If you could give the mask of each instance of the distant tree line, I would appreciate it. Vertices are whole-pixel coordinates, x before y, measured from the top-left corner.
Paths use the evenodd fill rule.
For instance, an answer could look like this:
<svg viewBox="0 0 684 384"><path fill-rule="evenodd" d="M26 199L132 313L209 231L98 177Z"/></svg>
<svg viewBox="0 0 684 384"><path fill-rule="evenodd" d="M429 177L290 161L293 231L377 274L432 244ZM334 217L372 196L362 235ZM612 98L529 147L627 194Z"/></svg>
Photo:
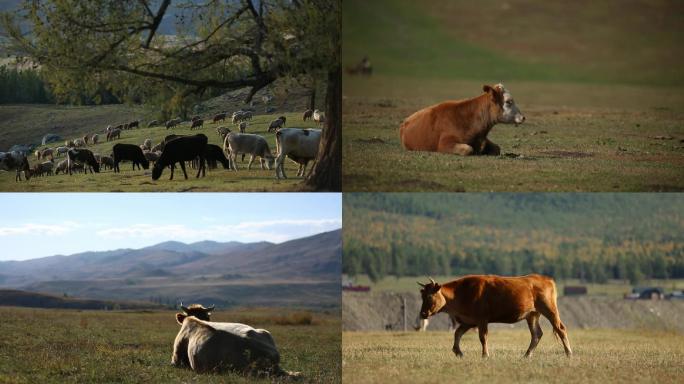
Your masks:
<svg viewBox="0 0 684 384"><path fill-rule="evenodd" d="M0 66L0 104L17 103L50 103L54 101L54 98L46 84L40 76L38 70L30 69L20 70L14 67Z"/></svg>
<svg viewBox="0 0 684 384"><path fill-rule="evenodd" d="M681 212L684 199L672 196L652 197L645 195L624 196L608 195L587 198L579 195L543 195L531 197L509 194L470 196L387 194L357 194L349 198L345 195L343 272L351 275L366 274L375 281L387 276L461 275L475 273L514 275L541 273L560 279L576 278L586 282L602 283L610 279L629 280L633 285L647 278L684 278L684 248Z"/></svg>

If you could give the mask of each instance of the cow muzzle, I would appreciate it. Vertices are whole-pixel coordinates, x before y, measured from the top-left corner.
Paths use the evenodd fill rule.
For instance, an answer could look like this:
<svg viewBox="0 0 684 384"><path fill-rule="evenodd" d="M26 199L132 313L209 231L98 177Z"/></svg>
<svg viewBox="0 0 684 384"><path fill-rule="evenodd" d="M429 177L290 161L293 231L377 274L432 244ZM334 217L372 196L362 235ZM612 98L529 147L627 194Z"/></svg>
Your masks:
<svg viewBox="0 0 684 384"><path fill-rule="evenodd" d="M516 118L514 119L516 127L518 124L522 124L526 119L524 115L520 114L514 117Z"/></svg>

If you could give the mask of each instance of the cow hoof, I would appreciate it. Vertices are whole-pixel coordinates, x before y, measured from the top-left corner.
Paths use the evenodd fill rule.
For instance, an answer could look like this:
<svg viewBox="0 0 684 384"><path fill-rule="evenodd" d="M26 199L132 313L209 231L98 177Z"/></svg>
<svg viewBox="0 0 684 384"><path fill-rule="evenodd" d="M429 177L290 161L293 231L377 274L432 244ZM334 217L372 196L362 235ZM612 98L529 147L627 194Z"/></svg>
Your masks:
<svg viewBox="0 0 684 384"><path fill-rule="evenodd" d="M458 358L463 358L464 354L460 351L453 351L453 352L456 356Z"/></svg>

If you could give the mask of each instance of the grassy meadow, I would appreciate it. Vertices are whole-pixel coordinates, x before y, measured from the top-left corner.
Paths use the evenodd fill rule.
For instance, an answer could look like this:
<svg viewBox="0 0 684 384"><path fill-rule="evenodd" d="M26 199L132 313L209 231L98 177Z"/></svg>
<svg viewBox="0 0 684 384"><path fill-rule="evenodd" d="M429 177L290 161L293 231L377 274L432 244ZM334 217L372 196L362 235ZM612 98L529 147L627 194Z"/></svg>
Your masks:
<svg viewBox="0 0 684 384"><path fill-rule="evenodd" d="M497 382L554 383L592 383L615 382L670 383L680 382L684 371L681 361L684 356L684 335L677 333L664 333L646 330L570 329L569 336L574 355L570 358L566 357L561 346L551 335L551 329L544 328L545 334L531 359L522 358L529 344L530 336L527 330L494 329L489 331L488 340L490 358L481 359L481 346L476 332L469 332L462 338L460 346L464 353L463 359L457 359L451 351L453 343L453 332L396 333L384 332L344 332L342 338L343 383L423 383L446 382L490 383Z"/></svg>
<svg viewBox="0 0 684 384"><path fill-rule="evenodd" d="M89 174L60 175L33 178L28 181L15 182L15 172L0 172L0 191L99 191L128 192L241 191L287 191L299 189L302 178L296 176L298 165L289 160L285 161L285 172L289 179L275 179L275 170L262 170L259 162L256 158L251 170L247 171L248 155L243 163L238 158L238 171L226 170L219 164L217 169L207 170L206 176L196 179L197 170L187 168L188 180L184 179L182 172L179 168L174 172L174 180L168 180L170 175L169 170L165 169L159 180L153 181L151 177L151 165L149 170L132 170L131 162L125 162L120 165L121 173L116 175L111 169L101 170L101 174ZM86 134L100 133L100 144L87 146L92 152L110 156L114 143L126 143L140 145L149 137L155 145L167 135L172 134L184 135L202 133L208 136L210 144L224 146L215 128L222 126L238 129L228 121L214 124L210 122L211 118L201 114L205 121L203 128L191 130L189 123L168 130L163 126L147 128L147 119L140 124L142 128L123 131L120 139L108 142L103 131L106 126L102 124L83 127L64 138L73 140ZM273 153L275 153L275 133L266 133L270 121L281 115L286 116L290 127L314 128L317 124L311 121L301 122L301 113L278 113L270 115L256 114L249 124L246 132L265 136ZM21 106L25 116L32 116L32 111L36 111L37 117L52 113L61 113L61 119L90 121L92 114L99 117L99 111L104 109L123 108L116 106L63 108L32 106ZM32 166L39 161L32 155L28 158ZM13 106L0 106L0 111L12 110ZM40 138L45 132L36 131L33 136ZM52 147L63 145L63 142L48 144ZM55 162L59 162L63 157L55 157ZM128 116L140 116L140 112ZM24 120L23 124L31 123Z"/></svg>
<svg viewBox="0 0 684 384"><path fill-rule="evenodd" d="M679 107L684 101L684 71L678 64L684 56L676 47L684 34L678 16L682 4L648 3L626 8L618 1L591 3L582 1L571 4L518 0L505 3L454 1L432 6L425 1L345 1L343 5L343 66L350 66L367 54L373 65L373 76L345 76L343 91L343 183L348 191L684 191L684 115ZM427 152L404 151L399 138L399 125L413 112L445 100L468 98L481 94L483 84L505 83L528 120L520 126L496 125L488 136L501 147L502 156L463 157Z"/></svg>
<svg viewBox="0 0 684 384"><path fill-rule="evenodd" d="M0 338L0 383L74 383L78 382L99 383L156 383L192 382L197 383L233 383L272 382L266 379L259 380L234 373L206 374L197 375L188 369L176 368L170 365L173 343L179 328L172 311L112 312L93 311L54 310L0 307L0 312L5 320ZM321 313L304 313L280 309L243 309L216 312L211 320L247 323L255 327L268 329L272 333L281 354L281 366L288 371L302 371L305 382L340 383L340 321L338 316Z"/></svg>

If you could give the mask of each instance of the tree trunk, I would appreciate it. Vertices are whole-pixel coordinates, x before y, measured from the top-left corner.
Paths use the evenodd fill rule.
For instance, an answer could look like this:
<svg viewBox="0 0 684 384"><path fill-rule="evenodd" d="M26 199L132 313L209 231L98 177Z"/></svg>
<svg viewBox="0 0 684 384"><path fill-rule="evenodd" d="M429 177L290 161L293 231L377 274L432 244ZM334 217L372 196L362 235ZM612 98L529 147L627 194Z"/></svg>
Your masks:
<svg viewBox="0 0 684 384"><path fill-rule="evenodd" d="M326 115L325 126L323 130L318 152L318 158L315 167L309 176L304 182L303 190L341 192L341 168L342 164L341 157L342 148L341 121L342 96L341 87L341 67L337 65L328 72L328 78L326 90Z"/></svg>

